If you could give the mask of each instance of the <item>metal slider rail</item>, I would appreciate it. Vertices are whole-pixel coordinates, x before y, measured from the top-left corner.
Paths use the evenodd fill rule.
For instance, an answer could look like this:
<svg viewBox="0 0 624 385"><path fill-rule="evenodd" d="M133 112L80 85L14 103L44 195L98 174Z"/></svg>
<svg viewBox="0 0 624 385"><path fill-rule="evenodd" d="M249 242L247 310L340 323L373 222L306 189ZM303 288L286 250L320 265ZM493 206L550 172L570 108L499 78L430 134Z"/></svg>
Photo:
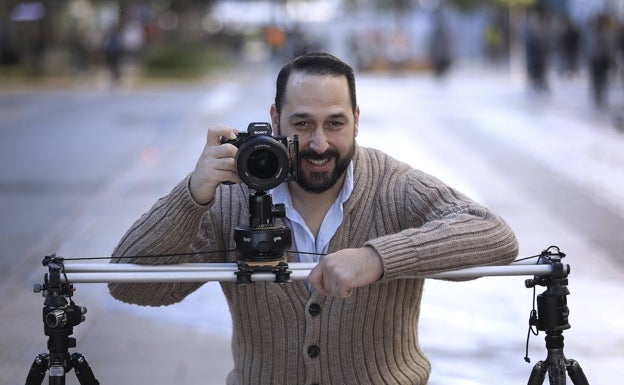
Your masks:
<svg viewBox="0 0 624 385"><path fill-rule="evenodd" d="M238 266L234 263L195 263L160 265L146 265L122 263L72 263L67 260L64 264L64 268L68 281L74 283L146 283L169 282L208 282L212 281L227 282L235 282ZM398 279L417 279L421 278L448 279L474 278L492 276L550 275L553 269L552 264L535 264L535 262L520 261L504 266L485 266L473 267L437 273L398 277ZM305 280L317 263L290 263L288 267L291 272L290 280ZM275 274L271 273L257 272L252 275L252 281L271 281L275 279ZM564 268L569 272L569 265L564 264Z"/></svg>

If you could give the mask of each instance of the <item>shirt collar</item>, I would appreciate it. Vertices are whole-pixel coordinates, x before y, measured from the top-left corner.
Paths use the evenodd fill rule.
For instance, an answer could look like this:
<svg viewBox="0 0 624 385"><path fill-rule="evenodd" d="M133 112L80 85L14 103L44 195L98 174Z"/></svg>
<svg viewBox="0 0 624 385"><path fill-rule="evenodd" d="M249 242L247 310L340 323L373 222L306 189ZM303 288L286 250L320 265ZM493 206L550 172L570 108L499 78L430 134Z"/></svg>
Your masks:
<svg viewBox="0 0 624 385"><path fill-rule="evenodd" d="M354 185L354 180L353 173L354 168L353 161L351 161L347 169L343 185L341 190L336 200L341 205L347 201L353 191ZM287 183L282 183L270 191L273 197L273 203L282 203L286 205L287 215L290 210L294 210L290 193Z"/></svg>

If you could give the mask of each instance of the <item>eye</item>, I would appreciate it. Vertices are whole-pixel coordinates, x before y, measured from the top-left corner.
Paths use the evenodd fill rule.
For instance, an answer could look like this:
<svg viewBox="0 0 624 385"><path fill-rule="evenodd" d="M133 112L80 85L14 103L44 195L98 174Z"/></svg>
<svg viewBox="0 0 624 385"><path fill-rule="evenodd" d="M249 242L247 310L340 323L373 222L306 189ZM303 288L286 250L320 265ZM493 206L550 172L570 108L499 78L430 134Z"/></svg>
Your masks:
<svg viewBox="0 0 624 385"><path fill-rule="evenodd" d="M330 120L327 124L331 129L336 130L341 128L344 126L344 122L335 120L331 121Z"/></svg>
<svg viewBox="0 0 624 385"><path fill-rule="evenodd" d="M297 121L299 122L294 122L293 125L297 130L302 131L310 129L312 126L311 122L307 121Z"/></svg>

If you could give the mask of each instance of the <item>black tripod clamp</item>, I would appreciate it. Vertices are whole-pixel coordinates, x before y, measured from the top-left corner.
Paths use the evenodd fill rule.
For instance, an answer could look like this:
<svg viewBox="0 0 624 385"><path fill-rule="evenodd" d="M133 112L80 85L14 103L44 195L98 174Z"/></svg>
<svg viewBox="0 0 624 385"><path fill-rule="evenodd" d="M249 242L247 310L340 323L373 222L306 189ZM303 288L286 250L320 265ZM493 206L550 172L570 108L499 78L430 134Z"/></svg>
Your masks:
<svg viewBox="0 0 624 385"><path fill-rule="evenodd" d="M65 385L65 373L73 369L81 385L99 385L92 371L85 358L79 353L70 354L68 349L76 347L76 339L68 336L73 335L73 328L85 320L86 308L76 305L72 299L74 288L65 275L63 259L54 255L44 257L42 264L48 268L48 272L44 276L44 284L34 284L34 292L41 292L45 299L42 313L44 326L44 333L48 338L48 353L41 354L36 357L29 371L25 385L38 385L42 383L47 372L49 371L49 385Z"/></svg>
<svg viewBox="0 0 624 385"><path fill-rule="evenodd" d="M525 281L525 287L535 289L536 286L543 286L547 289L535 298L535 290L533 306L529 320L529 333L536 335L543 330L546 335L545 339L547 351L547 357L544 361L540 361L534 366L527 385L541 385L548 372L550 385L566 385L566 371L574 385L589 385L581 367L578 362L572 359L566 359L563 352L564 342L563 331L571 327L568 321L569 311L567 304L567 297L570 293L568 286L569 265L560 262L566 255L556 246L552 246L541 252L537 264L552 264L552 270L551 275L537 276ZM530 362L528 355L528 336L527 338L527 355L524 360ZM535 307L535 300L537 300L537 311Z"/></svg>

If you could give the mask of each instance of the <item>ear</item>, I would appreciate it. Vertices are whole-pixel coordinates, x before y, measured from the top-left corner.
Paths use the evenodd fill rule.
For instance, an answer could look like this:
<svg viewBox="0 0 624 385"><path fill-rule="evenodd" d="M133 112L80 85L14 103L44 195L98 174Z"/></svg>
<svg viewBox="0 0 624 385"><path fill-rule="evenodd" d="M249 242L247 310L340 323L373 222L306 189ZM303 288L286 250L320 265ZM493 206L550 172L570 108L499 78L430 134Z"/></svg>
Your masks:
<svg viewBox="0 0 624 385"><path fill-rule="evenodd" d="M357 137L359 129L359 124L360 110L359 105L356 105L356 107L354 115L354 137Z"/></svg>
<svg viewBox="0 0 624 385"><path fill-rule="evenodd" d="M270 110L270 114L272 122L273 131L273 135L281 135L281 129L279 125L279 114L275 105L276 104L272 104Z"/></svg>

